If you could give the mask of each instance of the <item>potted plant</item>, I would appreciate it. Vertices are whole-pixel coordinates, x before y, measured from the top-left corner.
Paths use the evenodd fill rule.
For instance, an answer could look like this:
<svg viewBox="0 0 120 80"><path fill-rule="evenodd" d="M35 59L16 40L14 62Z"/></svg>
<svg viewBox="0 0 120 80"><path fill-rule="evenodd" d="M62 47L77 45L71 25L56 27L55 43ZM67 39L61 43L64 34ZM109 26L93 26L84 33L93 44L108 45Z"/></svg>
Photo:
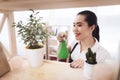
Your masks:
<svg viewBox="0 0 120 80"><path fill-rule="evenodd" d="M93 75L92 76L93 72L93 69L95 64L97 64L96 57L96 53L91 50L91 48L88 48L88 52L86 54L86 59L84 67L84 75L90 80L91 80Z"/></svg>
<svg viewBox="0 0 120 80"><path fill-rule="evenodd" d="M17 31L19 36L21 36L21 40L23 40L26 46L26 49L31 53L28 55L32 55L30 56L29 57L30 59L32 63L31 62L32 66L37 66L42 64L43 58L43 52L44 54L43 50L44 44L45 46L46 39L49 35L47 34L49 34L46 29L46 25L43 21L42 23L42 17L40 17L38 18L37 16L39 12L35 12L34 10L30 9L32 13L29 15L28 19L26 24L23 24L23 21L20 21L16 23L14 21L13 26L14 28L15 26L18 30ZM33 54L36 56L36 57L31 59L30 57L33 57L32 53ZM32 60L41 61L41 63L39 62L37 63ZM39 54L33 53L35 52L37 52L37 50ZM38 57L39 56L42 58L35 58ZM37 59L39 60L36 60Z"/></svg>

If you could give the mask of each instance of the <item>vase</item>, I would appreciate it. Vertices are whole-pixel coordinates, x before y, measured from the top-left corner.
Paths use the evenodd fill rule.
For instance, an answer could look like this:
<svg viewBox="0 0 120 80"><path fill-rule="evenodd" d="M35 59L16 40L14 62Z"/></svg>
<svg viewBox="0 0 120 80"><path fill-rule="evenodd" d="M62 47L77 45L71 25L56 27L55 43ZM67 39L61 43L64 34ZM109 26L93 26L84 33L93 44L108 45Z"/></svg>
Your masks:
<svg viewBox="0 0 120 80"><path fill-rule="evenodd" d="M93 69L95 65L89 64L85 62L83 70L84 75L88 80L92 80L93 74Z"/></svg>
<svg viewBox="0 0 120 80"><path fill-rule="evenodd" d="M44 52L45 52L44 48L39 48L41 49L26 49L27 51L26 50L28 62L29 63L31 67L39 67L43 64L44 56Z"/></svg>

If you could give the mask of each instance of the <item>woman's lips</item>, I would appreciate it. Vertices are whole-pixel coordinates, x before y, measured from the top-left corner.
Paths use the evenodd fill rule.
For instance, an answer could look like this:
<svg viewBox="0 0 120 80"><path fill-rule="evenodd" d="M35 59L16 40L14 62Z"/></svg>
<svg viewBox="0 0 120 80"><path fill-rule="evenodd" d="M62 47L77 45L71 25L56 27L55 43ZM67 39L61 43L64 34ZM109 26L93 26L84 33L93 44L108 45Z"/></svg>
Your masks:
<svg viewBox="0 0 120 80"><path fill-rule="evenodd" d="M78 37L80 34L81 33L75 33L75 37Z"/></svg>

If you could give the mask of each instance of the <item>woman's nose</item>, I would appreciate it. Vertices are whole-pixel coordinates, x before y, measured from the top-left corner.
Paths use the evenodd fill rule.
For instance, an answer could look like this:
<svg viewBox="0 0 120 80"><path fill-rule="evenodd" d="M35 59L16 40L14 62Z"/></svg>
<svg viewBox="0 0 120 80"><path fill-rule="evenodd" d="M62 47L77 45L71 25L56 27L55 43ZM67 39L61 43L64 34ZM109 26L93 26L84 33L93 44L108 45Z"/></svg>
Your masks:
<svg viewBox="0 0 120 80"><path fill-rule="evenodd" d="M77 26L74 26L73 29L74 32L78 31L78 30Z"/></svg>

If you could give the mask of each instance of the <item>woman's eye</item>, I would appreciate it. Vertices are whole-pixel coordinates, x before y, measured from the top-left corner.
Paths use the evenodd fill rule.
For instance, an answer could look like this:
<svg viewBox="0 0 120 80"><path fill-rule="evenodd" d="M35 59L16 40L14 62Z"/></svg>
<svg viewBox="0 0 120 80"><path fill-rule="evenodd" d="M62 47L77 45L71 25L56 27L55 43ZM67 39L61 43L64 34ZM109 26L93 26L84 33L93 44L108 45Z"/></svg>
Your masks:
<svg viewBox="0 0 120 80"><path fill-rule="evenodd" d="M77 26L79 27L83 26L81 24L77 25L73 24L73 27Z"/></svg>
<svg viewBox="0 0 120 80"><path fill-rule="evenodd" d="M78 25L76 26L81 27L83 25Z"/></svg>
<svg viewBox="0 0 120 80"><path fill-rule="evenodd" d="M75 27L74 23L73 26L74 27Z"/></svg>

